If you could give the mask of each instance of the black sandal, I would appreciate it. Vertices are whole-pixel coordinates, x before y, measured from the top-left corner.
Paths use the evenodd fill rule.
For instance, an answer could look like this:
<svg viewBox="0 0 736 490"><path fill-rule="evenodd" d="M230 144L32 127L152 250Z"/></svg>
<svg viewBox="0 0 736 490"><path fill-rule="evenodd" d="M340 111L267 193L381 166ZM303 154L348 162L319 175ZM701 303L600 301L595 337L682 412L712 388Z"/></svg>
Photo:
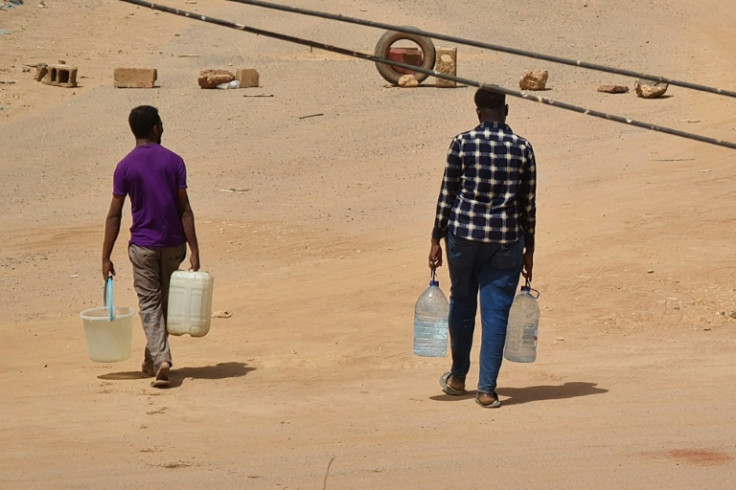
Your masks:
<svg viewBox="0 0 736 490"><path fill-rule="evenodd" d="M460 396L466 394L465 389L457 390L459 389L454 388L449 384L449 380L451 376L451 371L443 374L439 380L439 382L442 388L443 392L449 395L456 396Z"/></svg>

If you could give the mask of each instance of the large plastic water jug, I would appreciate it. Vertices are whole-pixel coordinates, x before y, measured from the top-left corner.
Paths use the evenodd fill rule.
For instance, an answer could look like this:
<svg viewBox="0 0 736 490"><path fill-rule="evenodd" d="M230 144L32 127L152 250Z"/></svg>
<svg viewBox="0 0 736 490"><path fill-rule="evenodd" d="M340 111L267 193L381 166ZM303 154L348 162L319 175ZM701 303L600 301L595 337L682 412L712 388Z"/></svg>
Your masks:
<svg viewBox="0 0 736 490"><path fill-rule="evenodd" d="M413 351L417 356L438 357L445 356L447 349L449 302L440 288L435 276L434 269L429 285L419 297L415 305Z"/></svg>
<svg viewBox="0 0 736 490"><path fill-rule="evenodd" d="M530 363L535 361L538 336L538 330L540 311L537 300L539 292L532 289L527 283L514 298L509 315L504 355L506 359L513 362Z"/></svg>
<svg viewBox="0 0 736 490"><path fill-rule="evenodd" d="M210 329L212 308L213 286L214 279L208 272L200 271L189 271L177 270L172 275L170 281L167 315L167 331L173 335L181 335L188 334L193 337L201 337L206 335Z"/></svg>
<svg viewBox="0 0 736 490"><path fill-rule="evenodd" d="M80 313L84 326L89 358L94 362L108 363L124 361L130 357L132 345L132 317L137 313L134 309L126 307L115 307L113 302L112 279L111 277L106 284L104 295L104 302L106 306L88 309Z"/></svg>

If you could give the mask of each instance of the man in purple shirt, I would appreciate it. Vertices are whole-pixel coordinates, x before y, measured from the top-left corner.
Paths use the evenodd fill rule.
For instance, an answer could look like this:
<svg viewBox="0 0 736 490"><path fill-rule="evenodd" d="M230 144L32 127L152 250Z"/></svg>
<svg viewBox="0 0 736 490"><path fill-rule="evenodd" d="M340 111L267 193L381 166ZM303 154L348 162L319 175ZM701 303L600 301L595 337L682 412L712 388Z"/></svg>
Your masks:
<svg viewBox="0 0 736 490"><path fill-rule="evenodd" d="M134 284L139 300L140 315L147 340L142 371L145 376L155 376L152 386L159 388L169 387L168 373L172 365L166 322L169 283L171 275L186 257L186 246L189 245L191 270L197 271L200 265L198 244L193 215L186 188L186 167L181 157L161 145L163 126L157 109L151 106L140 106L133 109L129 116L129 123L136 140L136 147L118 163L114 172L112 201L106 218L102 260L102 273L105 281L116 273L110 257L120 230L123 207L126 195L130 197L132 217L131 236L127 253L133 266Z"/></svg>

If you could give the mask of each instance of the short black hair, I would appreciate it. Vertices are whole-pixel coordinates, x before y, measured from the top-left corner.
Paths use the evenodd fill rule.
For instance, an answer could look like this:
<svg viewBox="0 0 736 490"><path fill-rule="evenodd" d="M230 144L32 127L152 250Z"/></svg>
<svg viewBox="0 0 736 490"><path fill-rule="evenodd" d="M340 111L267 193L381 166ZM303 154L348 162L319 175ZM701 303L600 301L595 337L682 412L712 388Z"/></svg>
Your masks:
<svg viewBox="0 0 736 490"><path fill-rule="evenodd" d="M148 136L155 125L161 125L162 123L158 111L154 106L142 105L132 109L128 119L130 127L136 138L144 138Z"/></svg>
<svg viewBox="0 0 736 490"><path fill-rule="evenodd" d="M481 87L476 91L474 99L477 109L502 109L505 105L505 94L485 87Z"/></svg>

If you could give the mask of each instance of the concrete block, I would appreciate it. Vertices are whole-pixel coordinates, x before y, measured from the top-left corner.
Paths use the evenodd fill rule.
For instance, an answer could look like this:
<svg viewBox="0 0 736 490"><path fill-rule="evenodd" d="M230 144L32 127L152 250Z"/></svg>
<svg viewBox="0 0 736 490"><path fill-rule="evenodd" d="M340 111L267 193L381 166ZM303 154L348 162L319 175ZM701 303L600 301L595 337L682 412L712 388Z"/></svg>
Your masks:
<svg viewBox="0 0 736 490"><path fill-rule="evenodd" d="M157 69L141 68L119 68L114 69L114 87L119 88L153 88L157 79Z"/></svg>
<svg viewBox="0 0 736 490"><path fill-rule="evenodd" d="M235 79L239 81L240 85L240 88L257 87L259 86L259 74L256 69L248 68L237 68Z"/></svg>
<svg viewBox="0 0 736 490"><path fill-rule="evenodd" d="M435 72L456 76L457 72L457 48L437 48L436 52ZM436 78L436 87L447 88L452 88L456 87L456 82L452 80L448 80L440 78Z"/></svg>
<svg viewBox="0 0 736 490"><path fill-rule="evenodd" d="M78 68L66 65L50 65L47 72L41 81L41 82L46 84L68 88L72 88L77 86L76 80Z"/></svg>

